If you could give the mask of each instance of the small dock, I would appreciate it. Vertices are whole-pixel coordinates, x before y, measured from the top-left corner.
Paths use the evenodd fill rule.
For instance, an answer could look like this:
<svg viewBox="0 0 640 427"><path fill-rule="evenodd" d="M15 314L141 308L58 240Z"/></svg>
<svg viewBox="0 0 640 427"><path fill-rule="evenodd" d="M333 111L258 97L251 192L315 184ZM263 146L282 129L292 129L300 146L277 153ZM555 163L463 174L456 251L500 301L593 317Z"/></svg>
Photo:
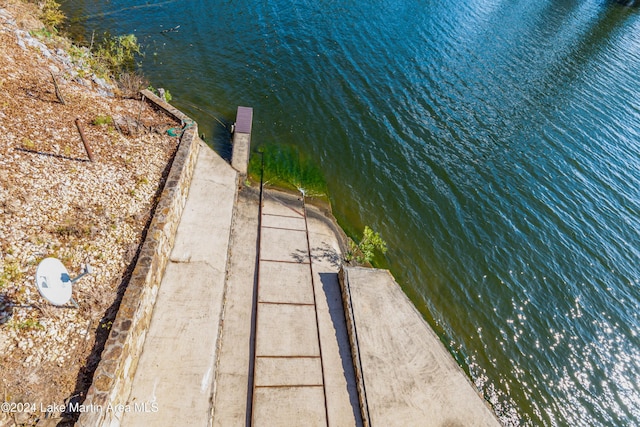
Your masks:
<svg viewBox="0 0 640 427"><path fill-rule="evenodd" d="M247 171L250 153L253 116L253 109L250 107L239 106L237 110L236 121L234 125L233 140L233 146L231 166L242 175L246 175Z"/></svg>
<svg viewBox="0 0 640 427"><path fill-rule="evenodd" d="M342 268L343 234L331 216L305 203L303 197L267 189L242 186L243 172L233 168L197 138L196 130L187 130L172 169L165 199L155 217L142 256L134 274L135 284L127 289L87 397L77 426L268 426L433 426L454 425L499 426L498 421L469 380L387 271L359 268ZM164 109L172 108L154 99Z"/></svg>

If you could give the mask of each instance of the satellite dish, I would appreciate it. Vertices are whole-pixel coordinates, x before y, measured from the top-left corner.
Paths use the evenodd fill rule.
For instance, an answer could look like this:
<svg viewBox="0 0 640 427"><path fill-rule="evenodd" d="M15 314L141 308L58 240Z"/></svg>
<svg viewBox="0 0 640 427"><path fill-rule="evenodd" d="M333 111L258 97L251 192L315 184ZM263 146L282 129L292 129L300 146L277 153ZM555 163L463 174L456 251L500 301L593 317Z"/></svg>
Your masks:
<svg viewBox="0 0 640 427"><path fill-rule="evenodd" d="M72 291L71 281L67 270L64 266L61 261L55 258L46 258L38 265L36 273L36 285L42 297L52 304L58 306L66 304L71 299Z"/></svg>
<svg viewBox="0 0 640 427"><path fill-rule="evenodd" d="M77 307L77 303L72 298L72 283L76 281L81 277L92 272L91 267L87 265L82 274L74 279L71 279L67 270L60 260L56 258L46 258L39 263L36 272L36 285L43 298L52 304L58 306L64 305L70 301Z"/></svg>

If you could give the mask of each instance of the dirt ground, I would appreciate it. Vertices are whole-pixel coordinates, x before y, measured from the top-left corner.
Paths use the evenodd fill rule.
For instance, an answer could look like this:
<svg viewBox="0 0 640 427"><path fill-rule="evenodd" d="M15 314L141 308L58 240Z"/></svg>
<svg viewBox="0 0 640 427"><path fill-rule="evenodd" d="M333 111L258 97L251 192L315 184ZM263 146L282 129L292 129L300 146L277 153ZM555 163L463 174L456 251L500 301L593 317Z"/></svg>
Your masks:
<svg viewBox="0 0 640 427"><path fill-rule="evenodd" d="M33 425L45 416L43 410L86 392L99 356L101 342L107 335L130 271L177 144L177 139L166 135L166 129L179 125L141 100L119 98L111 94L118 91L91 73L79 58L69 55L69 43L42 35L34 6L15 0L0 0L0 217L0 390L3 402L12 402L0 412L0 426ZM36 267L46 257L58 257L68 269L71 277L75 277L88 262L95 272L73 284L73 296L78 305L54 306L42 298L35 285ZM76 118L93 152L94 162L90 162L80 137Z"/></svg>

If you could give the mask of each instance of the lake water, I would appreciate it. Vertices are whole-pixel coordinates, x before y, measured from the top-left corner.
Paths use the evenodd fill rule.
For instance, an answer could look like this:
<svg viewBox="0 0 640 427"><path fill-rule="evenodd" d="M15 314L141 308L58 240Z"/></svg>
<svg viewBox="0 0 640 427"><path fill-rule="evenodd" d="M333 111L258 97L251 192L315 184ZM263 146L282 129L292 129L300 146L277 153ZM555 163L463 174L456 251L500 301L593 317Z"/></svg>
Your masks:
<svg viewBox="0 0 640 427"><path fill-rule="evenodd" d="M463 2L424 0L131 1L113 0L108 2L68 0L63 7L74 19L73 32L90 40L92 32L134 33L145 48L142 68L154 85L170 89L174 104L196 118L209 141L226 156L229 148L224 129L216 120L232 123L238 104L254 107L254 145L293 144L316 161L326 176L335 215L347 231L355 236L368 224L388 242L389 252L376 263L390 269L505 425L618 426L640 425L640 50L640 10L609 0L470 0Z"/></svg>

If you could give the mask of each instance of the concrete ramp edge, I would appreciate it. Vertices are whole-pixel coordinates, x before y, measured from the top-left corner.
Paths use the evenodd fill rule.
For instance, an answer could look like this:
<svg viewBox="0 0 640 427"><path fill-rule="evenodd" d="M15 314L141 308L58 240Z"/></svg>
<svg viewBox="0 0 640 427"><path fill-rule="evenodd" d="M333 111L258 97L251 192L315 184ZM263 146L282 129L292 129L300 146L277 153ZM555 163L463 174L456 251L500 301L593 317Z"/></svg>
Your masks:
<svg viewBox="0 0 640 427"><path fill-rule="evenodd" d="M346 323L351 350L352 360L355 374L363 427L367 427L371 426L367 397L359 346L355 319L349 282L349 268L342 267L339 272L339 281L341 290Z"/></svg>

